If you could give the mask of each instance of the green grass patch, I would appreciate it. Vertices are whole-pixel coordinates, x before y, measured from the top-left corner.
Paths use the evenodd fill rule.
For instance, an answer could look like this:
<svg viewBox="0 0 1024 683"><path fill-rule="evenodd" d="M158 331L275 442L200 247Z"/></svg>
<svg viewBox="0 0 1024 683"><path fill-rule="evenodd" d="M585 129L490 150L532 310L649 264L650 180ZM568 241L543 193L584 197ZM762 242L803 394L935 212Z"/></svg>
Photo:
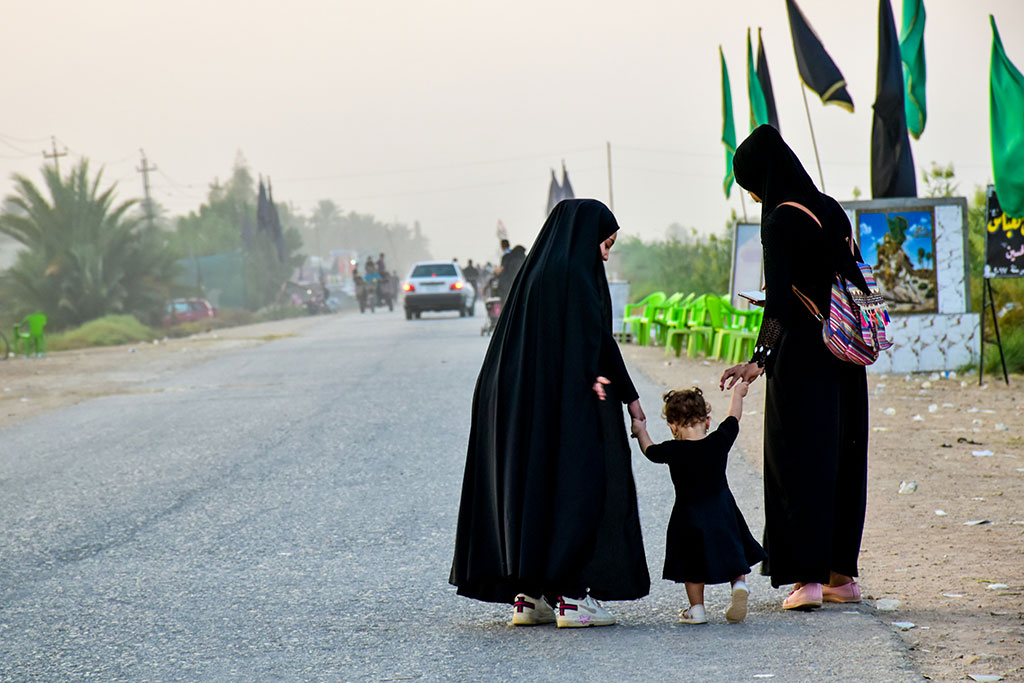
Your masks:
<svg viewBox="0 0 1024 683"><path fill-rule="evenodd" d="M1005 313L999 320L999 330L1008 373L1024 373L1024 306L1019 306ZM986 374L1002 376L1002 367L998 348L990 344L985 344L984 370ZM992 324L991 311L985 311L985 327L986 337L992 341L996 340Z"/></svg>
<svg viewBox="0 0 1024 683"><path fill-rule="evenodd" d="M100 346L109 346L149 341L162 335L155 330L138 321L133 315L110 315L90 321L77 328L46 336L46 346L48 351L72 350Z"/></svg>

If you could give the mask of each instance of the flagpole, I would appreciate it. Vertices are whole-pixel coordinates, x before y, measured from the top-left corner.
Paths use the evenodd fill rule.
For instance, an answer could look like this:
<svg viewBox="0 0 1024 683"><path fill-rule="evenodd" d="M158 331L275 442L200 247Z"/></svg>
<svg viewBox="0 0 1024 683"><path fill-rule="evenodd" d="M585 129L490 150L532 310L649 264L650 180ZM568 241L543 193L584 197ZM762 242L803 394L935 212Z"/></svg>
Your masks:
<svg viewBox="0 0 1024 683"><path fill-rule="evenodd" d="M826 192L825 187L817 144L809 111L809 107L806 95L806 87L801 80L801 91L803 99L814 150L821 183L821 192Z"/></svg>
<svg viewBox="0 0 1024 683"><path fill-rule="evenodd" d="M609 198L609 208L614 214L614 204L612 186L612 171L611 154L610 141L606 141L607 163Z"/></svg>

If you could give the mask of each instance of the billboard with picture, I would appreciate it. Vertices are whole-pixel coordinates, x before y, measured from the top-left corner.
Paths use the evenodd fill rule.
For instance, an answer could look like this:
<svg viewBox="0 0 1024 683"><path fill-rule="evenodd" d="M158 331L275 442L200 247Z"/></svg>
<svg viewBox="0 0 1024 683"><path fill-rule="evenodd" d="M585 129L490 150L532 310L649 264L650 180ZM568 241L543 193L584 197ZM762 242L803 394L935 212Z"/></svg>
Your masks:
<svg viewBox="0 0 1024 683"><path fill-rule="evenodd" d="M938 311L938 293L935 258L935 223L933 207L908 208L898 210L859 210L855 212L859 245L865 262L872 266L882 295L887 301L891 313L929 313Z"/></svg>

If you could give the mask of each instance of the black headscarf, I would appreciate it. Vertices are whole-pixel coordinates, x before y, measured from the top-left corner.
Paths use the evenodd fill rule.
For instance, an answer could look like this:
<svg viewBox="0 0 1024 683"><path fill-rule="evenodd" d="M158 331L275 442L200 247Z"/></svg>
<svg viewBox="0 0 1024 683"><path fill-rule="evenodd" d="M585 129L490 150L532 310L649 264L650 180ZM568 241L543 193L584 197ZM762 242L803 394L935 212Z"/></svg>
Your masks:
<svg viewBox="0 0 1024 683"><path fill-rule="evenodd" d="M761 199L764 217L784 202L795 202L803 205L817 215L821 213L823 206L819 192L796 155L785 142L776 128L764 123L754 130L740 145L735 152L733 167L736 181L741 187L754 193Z"/></svg>
<svg viewBox="0 0 1024 683"><path fill-rule="evenodd" d="M740 144L735 153L733 165L736 182L742 187L754 193L762 201L762 222L784 202L793 202L803 205L817 217L826 233L827 252L821 255L828 259L836 270L866 292L868 287L850 252L847 241L852 235L849 219L839 203L833 198L819 191L794 152L785 142L776 128L765 123L757 128Z"/></svg>
<svg viewBox="0 0 1024 683"><path fill-rule="evenodd" d="M552 210L512 285L483 362L473 400L472 421L462 493L454 559L450 580L462 595L490 602L510 602L525 585L578 580L593 551L606 494L604 448L621 449L628 469L629 453L620 404L611 393L606 402L598 401L591 388L598 374L603 333L611 329L611 304L599 243L619 229L613 214L597 200L563 200ZM573 494L558 489L571 484ZM591 581L592 594L602 598Z"/></svg>

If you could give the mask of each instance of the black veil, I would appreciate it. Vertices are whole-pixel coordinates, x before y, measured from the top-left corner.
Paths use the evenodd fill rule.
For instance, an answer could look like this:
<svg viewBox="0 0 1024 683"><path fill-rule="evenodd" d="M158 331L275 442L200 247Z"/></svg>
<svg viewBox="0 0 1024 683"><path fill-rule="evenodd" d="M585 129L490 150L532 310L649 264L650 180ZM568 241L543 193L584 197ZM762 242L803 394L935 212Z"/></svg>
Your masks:
<svg viewBox="0 0 1024 683"><path fill-rule="evenodd" d="M762 201L762 224L770 213L786 202L794 202L805 206L818 218L826 232L826 253L821 255L834 264L835 269L856 285L866 292L867 286L848 246L847 239L852 240L852 230L846 213L835 199L819 191L796 155L773 126L765 124L755 129L737 148L734 158L734 171L736 182L743 188L756 194ZM857 260L861 256L857 248Z"/></svg>
<svg viewBox="0 0 1024 683"><path fill-rule="evenodd" d="M650 587L639 528L628 441L623 424L622 406L611 385L607 401L598 401L591 388L600 369L603 339L610 337L611 303L599 243L619 229L612 213L597 200L563 200L552 210L514 281L488 347L476 385L451 580L461 595L492 602L511 602L522 587L583 582L598 599L631 599L644 596ZM609 563L627 563L631 566L594 566L595 546L615 530L603 529L605 519L618 519L618 527L634 525L643 577L637 577L636 547L619 553ZM629 491L612 490L622 484L609 484L609 474L624 461ZM612 502L623 507L609 513ZM626 476L617 470L614 479Z"/></svg>

